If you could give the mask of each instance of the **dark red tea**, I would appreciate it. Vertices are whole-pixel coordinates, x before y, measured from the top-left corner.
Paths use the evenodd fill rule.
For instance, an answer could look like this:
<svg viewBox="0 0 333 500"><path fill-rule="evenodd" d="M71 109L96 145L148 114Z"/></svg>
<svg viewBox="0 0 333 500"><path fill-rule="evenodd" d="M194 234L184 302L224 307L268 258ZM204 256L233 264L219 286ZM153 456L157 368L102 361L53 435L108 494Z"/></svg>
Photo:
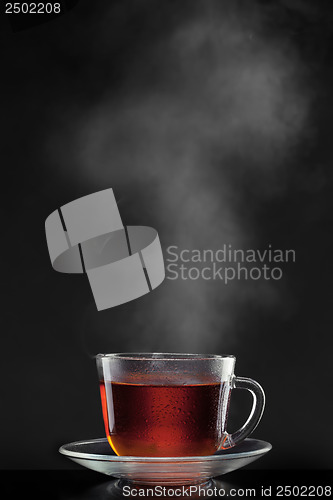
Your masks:
<svg viewBox="0 0 333 500"><path fill-rule="evenodd" d="M218 414L220 397L224 384L216 383L185 385L149 385L130 383L101 382L100 386L103 412L106 434L110 444L117 455L148 456L192 456L213 454L217 449L221 441L222 429L222 415Z"/></svg>

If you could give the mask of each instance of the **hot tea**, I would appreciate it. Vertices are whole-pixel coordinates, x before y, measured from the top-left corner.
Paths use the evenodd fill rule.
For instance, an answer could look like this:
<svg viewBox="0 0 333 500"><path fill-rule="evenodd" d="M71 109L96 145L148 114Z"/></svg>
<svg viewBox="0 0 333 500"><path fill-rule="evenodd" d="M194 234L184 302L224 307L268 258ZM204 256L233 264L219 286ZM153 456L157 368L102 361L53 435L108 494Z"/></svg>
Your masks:
<svg viewBox="0 0 333 500"><path fill-rule="evenodd" d="M102 382L100 384L104 421L108 440L114 451L119 455L146 456L192 456L213 454L218 448L221 441L222 428L219 414L221 407L219 403L224 384L216 383L177 385L148 385L132 383Z"/></svg>
<svg viewBox="0 0 333 500"><path fill-rule="evenodd" d="M264 408L265 396L261 387L255 380L234 376L235 357L229 356L171 353L116 353L114 354L97 354L96 360L99 377L104 422L107 438L115 453L120 456L164 457L199 456L213 455L218 450L231 448L246 438L258 424ZM251 391L254 400L250 416L242 427L232 434L227 433L227 422L230 394L235 387Z"/></svg>

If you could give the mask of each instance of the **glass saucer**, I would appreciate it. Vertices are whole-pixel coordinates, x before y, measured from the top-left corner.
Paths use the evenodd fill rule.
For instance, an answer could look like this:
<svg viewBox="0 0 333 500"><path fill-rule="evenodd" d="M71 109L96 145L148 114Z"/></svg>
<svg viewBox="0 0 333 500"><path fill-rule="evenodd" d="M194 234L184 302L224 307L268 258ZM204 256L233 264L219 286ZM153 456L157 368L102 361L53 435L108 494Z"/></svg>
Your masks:
<svg viewBox="0 0 333 500"><path fill-rule="evenodd" d="M115 455L106 438L100 438L91 440L74 442L61 446L59 452L72 460L85 467L114 477L140 484L177 485L191 484L192 485L205 482L214 477L219 476L243 467L256 460L272 449L271 443L254 439L246 439L236 447L228 450L218 452L210 456L186 457L142 457L120 456Z"/></svg>

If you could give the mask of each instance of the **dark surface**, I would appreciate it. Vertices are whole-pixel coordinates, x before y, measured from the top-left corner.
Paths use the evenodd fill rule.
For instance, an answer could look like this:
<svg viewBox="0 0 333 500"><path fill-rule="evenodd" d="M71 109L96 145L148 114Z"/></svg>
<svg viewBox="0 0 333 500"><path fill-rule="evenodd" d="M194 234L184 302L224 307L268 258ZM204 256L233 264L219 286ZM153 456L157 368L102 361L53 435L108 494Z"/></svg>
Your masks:
<svg viewBox="0 0 333 500"><path fill-rule="evenodd" d="M117 487L117 481L101 475L92 471L10 471L1 473L1 488L5 498L26 498L28 494L36 500L43 499L72 500L77 499L88 500L102 500L124 498L121 486ZM265 471L253 471L243 470L231 473L226 476L218 478L210 487L224 490L235 498L242 498L246 497L243 491L247 489L255 489L255 496L252 492L252 498L266 498L262 493L262 487L266 491L271 488L273 499L278 491L278 487L295 486L304 487L302 491L307 491L307 497L314 486L333 486L332 476L333 470L321 471L309 470L306 474L301 471ZM322 495L316 496L312 494L310 497L318 498ZM212 498L223 498L220 494ZM322 498L328 498L332 497L323 495ZM296 498L297 496L289 496L289 498ZM235 494L235 490L241 493ZM149 498L157 498L150 495ZM132 494L129 498L135 498ZM143 488L141 485L136 488ZM248 492L247 497L251 497ZM182 496L177 498L187 498ZM192 498L196 498L193 494Z"/></svg>

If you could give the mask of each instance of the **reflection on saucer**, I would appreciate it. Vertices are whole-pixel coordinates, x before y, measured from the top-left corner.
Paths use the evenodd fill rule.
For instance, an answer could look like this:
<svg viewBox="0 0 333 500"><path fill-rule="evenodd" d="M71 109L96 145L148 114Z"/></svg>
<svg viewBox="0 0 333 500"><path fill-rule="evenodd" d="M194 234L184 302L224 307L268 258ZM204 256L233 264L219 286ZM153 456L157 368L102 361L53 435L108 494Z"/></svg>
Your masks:
<svg viewBox="0 0 333 500"><path fill-rule="evenodd" d="M190 498L195 499L208 497L212 498L230 497L230 491L235 490L236 486L227 482L218 480L211 480L199 485L170 486L156 485L139 485L123 480L114 480L88 489L80 495L80 500L104 500L132 498L148 498L152 500L174 497L180 499Z"/></svg>
<svg viewBox="0 0 333 500"><path fill-rule="evenodd" d="M105 438L86 441L74 442L62 446L59 450L65 456L85 467L122 480L118 485L125 485L124 480L130 485L163 486L193 486L205 483L213 477L217 477L245 466L266 454L272 447L268 442L248 438L236 447L225 451L221 451L211 456L187 457L140 457L116 456Z"/></svg>

